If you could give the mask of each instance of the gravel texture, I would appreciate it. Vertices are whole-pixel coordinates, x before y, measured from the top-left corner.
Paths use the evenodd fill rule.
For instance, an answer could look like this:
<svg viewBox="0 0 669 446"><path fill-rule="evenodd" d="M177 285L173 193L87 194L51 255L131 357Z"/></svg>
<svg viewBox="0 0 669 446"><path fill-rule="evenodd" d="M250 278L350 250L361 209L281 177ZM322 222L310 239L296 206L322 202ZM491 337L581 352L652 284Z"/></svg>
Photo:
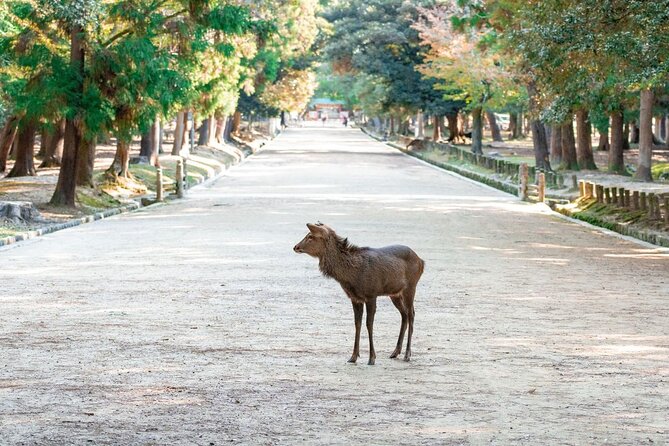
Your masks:
<svg viewBox="0 0 669 446"><path fill-rule="evenodd" d="M668 444L669 436L669 254L560 219L541 206L518 202L516 198L432 168L368 138L359 131L337 127L289 129L270 146L210 185L192 191L186 200L62 231L0 250L0 445L329 444L430 445L491 444ZM356 244L374 246L401 243L412 247L427 263L418 287L412 362L389 359L399 330L400 316L388 299L380 298L375 325L376 366L366 366L367 340L364 328L358 365L347 364L353 345L353 312L338 284L319 275L316 260L291 251L306 232L305 222L325 222Z"/></svg>

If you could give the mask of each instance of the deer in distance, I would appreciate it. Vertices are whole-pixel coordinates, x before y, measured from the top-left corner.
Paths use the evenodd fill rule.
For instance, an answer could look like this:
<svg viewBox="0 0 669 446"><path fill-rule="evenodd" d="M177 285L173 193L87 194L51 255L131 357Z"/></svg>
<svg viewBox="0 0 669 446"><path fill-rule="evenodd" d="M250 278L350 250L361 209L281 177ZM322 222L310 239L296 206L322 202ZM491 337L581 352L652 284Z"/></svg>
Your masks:
<svg viewBox="0 0 669 446"><path fill-rule="evenodd" d="M414 321L414 298L417 284L424 270L424 261L409 247L401 245L393 245L380 248L358 247L348 242L348 239L338 236L333 229L321 223L307 225L309 232L293 249L297 253L304 253L319 259L319 268L323 275L334 279L338 282L352 303L355 322L355 339L353 353L348 362L355 363L360 355L359 350L360 332L364 307L366 307L366 322L369 338L369 366L375 363L376 355L373 343L373 325L376 308L376 301L378 296L389 296L401 315L401 327L396 347L389 358L395 358L401 353L405 332L408 327L407 343L404 360L409 361L411 357L411 343Z"/></svg>

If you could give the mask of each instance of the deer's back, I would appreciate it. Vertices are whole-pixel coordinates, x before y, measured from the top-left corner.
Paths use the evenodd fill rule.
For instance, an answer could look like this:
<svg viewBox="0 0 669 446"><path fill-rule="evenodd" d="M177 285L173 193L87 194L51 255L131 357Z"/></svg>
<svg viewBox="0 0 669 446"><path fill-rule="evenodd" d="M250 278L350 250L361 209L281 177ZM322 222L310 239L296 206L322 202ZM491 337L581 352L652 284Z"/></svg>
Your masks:
<svg viewBox="0 0 669 446"><path fill-rule="evenodd" d="M392 245L380 248L361 248L357 253L360 257L360 267L356 279L349 285L353 287L354 294L369 297L397 294L407 287L415 287L422 273L424 263L412 249L403 245ZM346 286L342 285L346 291Z"/></svg>

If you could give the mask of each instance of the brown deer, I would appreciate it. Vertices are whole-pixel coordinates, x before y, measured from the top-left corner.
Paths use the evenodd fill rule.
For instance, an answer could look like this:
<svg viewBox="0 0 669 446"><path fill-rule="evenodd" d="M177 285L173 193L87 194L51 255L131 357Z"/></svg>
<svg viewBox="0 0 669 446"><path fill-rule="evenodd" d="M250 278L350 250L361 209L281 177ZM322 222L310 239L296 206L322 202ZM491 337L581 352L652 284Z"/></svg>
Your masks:
<svg viewBox="0 0 669 446"><path fill-rule="evenodd" d="M408 337L404 360L409 362L411 355L411 341L414 319L414 298L417 284L424 270L424 261L409 247L401 245L393 245L380 248L358 247L349 243L347 239L337 235L333 229L321 223L307 225L309 232L294 248L295 253L305 253L319 259L319 268L323 275L336 279L352 302L356 329L353 353L348 362L355 363L359 355L360 332L364 305L367 311L366 323L369 336L369 365L374 365L376 356L373 344L373 324L376 308L376 300L378 296L389 296L401 315L401 327L396 347L390 357L395 358L401 353L404 335L408 325Z"/></svg>

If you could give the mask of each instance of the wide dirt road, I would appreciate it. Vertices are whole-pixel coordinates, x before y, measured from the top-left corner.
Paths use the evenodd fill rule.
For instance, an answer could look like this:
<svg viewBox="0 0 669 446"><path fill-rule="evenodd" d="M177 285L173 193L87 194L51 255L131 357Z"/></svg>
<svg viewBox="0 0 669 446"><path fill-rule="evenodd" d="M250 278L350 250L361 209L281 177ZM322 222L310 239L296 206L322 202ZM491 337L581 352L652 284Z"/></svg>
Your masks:
<svg viewBox="0 0 669 446"><path fill-rule="evenodd" d="M538 207L434 169L368 139L360 131L318 127L288 130L268 148L209 187L193 191L187 200L64 231L0 252L0 444L52 445L275 444L533 444L667 444L669 440L669 258L666 251L652 249L556 218ZM401 318L388 299L380 299L375 326L376 366L367 366L367 338L363 328L362 357L358 365L346 364L352 350L354 329L351 305L337 284L320 276L315 259L292 253L292 246L306 234L305 222L325 221L356 244L376 246L401 242L414 248L428 264L417 293L413 361L390 360Z"/></svg>

